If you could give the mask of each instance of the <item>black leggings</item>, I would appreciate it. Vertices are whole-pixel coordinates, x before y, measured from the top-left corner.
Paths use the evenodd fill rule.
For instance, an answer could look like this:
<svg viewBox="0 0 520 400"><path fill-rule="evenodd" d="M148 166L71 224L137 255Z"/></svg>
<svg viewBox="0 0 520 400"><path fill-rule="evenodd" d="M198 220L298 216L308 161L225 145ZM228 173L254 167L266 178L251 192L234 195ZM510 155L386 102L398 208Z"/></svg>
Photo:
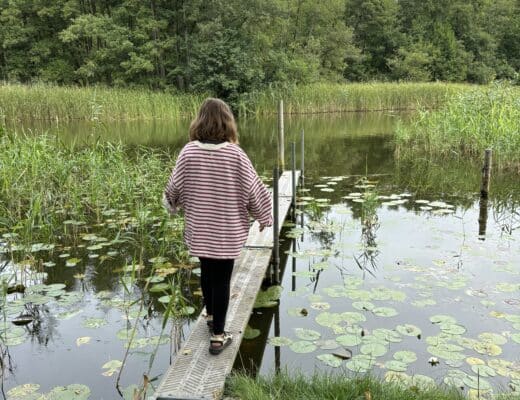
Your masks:
<svg viewBox="0 0 520 400"><path fill-rule="evenodd" d="M213 316L213 333L216 335L223 334L230 295L230 284L234 263L234 259L221 259L199 258L201 263L201 285L204 301L206 308L207 314Z"/></svg>

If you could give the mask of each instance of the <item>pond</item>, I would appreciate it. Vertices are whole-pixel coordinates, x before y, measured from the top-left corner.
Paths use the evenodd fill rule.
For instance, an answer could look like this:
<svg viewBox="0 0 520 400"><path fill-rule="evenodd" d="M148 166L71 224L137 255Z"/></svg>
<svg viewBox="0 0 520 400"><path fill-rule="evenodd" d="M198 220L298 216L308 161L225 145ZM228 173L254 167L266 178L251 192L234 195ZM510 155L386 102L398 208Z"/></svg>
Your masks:
<svg viewBox="0 0 520 400"><path fill-rule="evenodd" d="M299 154L300 131L305 130L305 186L299 190L295 224L286 223L282 243L284 271L279 307L255 309L250 323L252 339L244 340L235 367L263 375L283 368L306 371L344 369L353 374L369 371L392 380L406 381L416 385L444 382L469 389L504 391L512 385L520 390L520 187L517 176L505 173L493 175L489 203L479 203L480 167L464 161L433 164L419 158L411 159L395 149L392 132L398 119L408 120L409 115L353 113L286 117L286 142L296 141ZM197 287L197 267L182 274L195 308L187 306L183 325L162 327L164 307L158 294L145 295L145 307L139 308L144 286L136 281L140 268L127 259L133 242L119 237L105 237L100 234L80 235L51 249L34 247L34 254L42 263L25 294L8 294L2 326L5 393L16 387L6 398L37 398L36 393L74 393L77 398L115 399L118 395L114 385L125 354L125 345L137 320L136 336L123 369L120 387L130 393L133 385L150 379L152 387L167 367L173 345L169 339L173 328L177 340L189 334L190 320L200 311L200 292ZM119 123L73 123L65 125L27 124L25 130L57 132L65 141L122 140L132 146L148 146L178 151L186 141L188 121L151 121ZM266 182L270 181L277 139L276 118L242 121L239 125L241 144ZM128 219L129 211L122 208L103 215L106 225ZM16 326L8 321L21 314L34 318L29 324ZM0 261L5 273L13 267ZM5 236L0 251L7 252ZM165 262L151 257L149 263ZM285 161L289 164L289 144Z"/></svg>

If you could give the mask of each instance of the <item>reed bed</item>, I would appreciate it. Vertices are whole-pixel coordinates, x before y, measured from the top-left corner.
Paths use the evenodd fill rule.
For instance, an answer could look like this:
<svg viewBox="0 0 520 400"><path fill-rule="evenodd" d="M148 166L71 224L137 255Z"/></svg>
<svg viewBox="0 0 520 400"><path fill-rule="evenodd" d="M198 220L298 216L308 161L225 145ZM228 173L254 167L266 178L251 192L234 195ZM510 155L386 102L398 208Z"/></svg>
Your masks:
<svg viewBox="0 0 520 400"><path fill-rule="evenodd" d="M471 85L444 83L375 83L355 83L343 84L321 83L303 86L296 86L284 88L272 88L242 96L239 110L241 115L251 115L258 116L276 113L279 99L284 99L284 112L291 114L340 112L397 110L413 110L419 108L436 108L444 104L447 99L454 94L467 91L471 88Z"/></svg>
<svg viewBox="0 0 520 400"><path fill-rule="evenodd" d="M400 400L463 400L468 397L459 389L442 386L435 387L429 386L424 387L420 385L407 387L401 384L393 383L387 383L377 378L363 375L350 378L346 373L332 374L321 373L310 376L302 374L290 374L285 372L267 377L259 377L255 379L242 375L236 375L229 379L227 387L228 393L233 399L250 400L276 400L280 399L307 400L367 400L371 399ZM512 393L510 394L496 395L493 399L510 400L520 400L519 394ZM484 398L484 395L480 396L472 392L472 398Z"/></svg>
<svg viewBox="0 0 520 400"><path fill-rule="evenodd" d="M36 85L0 84L0 120L55 120L59 121L82 120L94 121L162 118L167 119L177 119L183 116L195 114L203 99L204 95L157 92L158 91L99 87L68 87L38 84Z"/></svg>
<svg viewBox="0 0 520 400"><path fill-rule="evenodd" d="M492 148L495 165L499 168L520 170L520 88L504 84L495 84L490 86L474 88L468 91L461 92L449 98L447 102L437 110L421 110L411 123L397 125L396 135L399 151L421 154L431 157L467 158L478 160L482 158L484 149Z"/></svg>
<svg viewBox="0 0 520 400"><path fill-rule="evenodd" d="M174 163L172 155L145 148L129 149L123 145L98 141L83 147L76 143L63 143L56 137L48 135L23 135L4 132L0 127L0 199L0 237L4 233L17 234L24 243L54 240L61 236L66 228L63 221L72 220L91 225L102 222L104 218L103 213L109 210L128 210L129 217L137 218L136 224L130 220L129 225L138 225L139 220L151 222L165 221L167 216L161 205L162 192ZM155 216L158 221L152 221Z"/></svg>

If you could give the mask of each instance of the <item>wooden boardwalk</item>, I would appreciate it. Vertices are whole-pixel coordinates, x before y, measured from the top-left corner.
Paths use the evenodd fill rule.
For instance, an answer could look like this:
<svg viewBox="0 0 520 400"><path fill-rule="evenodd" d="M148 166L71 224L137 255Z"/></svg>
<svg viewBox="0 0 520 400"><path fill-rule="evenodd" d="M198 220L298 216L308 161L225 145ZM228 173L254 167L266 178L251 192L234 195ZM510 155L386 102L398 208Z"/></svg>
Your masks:
<svg viewBox="0 0 520 400"><path fill-rule="evenodd" d="M270 262L273 245L273 228L266 228L263 232L259 232L259 226L256 221L250 229L248 239L239 259L235 266L231 284L231 295L227 318L226 330L233 334L233 341L219 356L214 356L209 353L209 331L202 313L198 318L189 336L176 356L172 364L164 375L154 395L148 400L192 400L221 399L226 376L230 373L241 343L243 334L250 317L256 297ZM291 205L292 185L292 175L290 171L285 171L279 179L279 227L280 231ZM300 178L297 170L296 181Z"/></svg>

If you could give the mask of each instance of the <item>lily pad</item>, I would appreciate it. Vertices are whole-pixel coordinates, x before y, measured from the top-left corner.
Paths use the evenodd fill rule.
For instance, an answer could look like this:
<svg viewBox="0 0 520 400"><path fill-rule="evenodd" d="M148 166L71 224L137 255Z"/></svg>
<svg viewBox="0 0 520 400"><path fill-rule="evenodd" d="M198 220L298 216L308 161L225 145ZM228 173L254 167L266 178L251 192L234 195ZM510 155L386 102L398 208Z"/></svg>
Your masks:
<svg viewBox="0 0 520 400"><path fill-rule="evenodd" d="M89 318L84 320L82 325L86 328L91 328L96 329L107 324L107 322L105 319L101 318Z"/></svg>
<svg viewBox="0 0 520 400"><path fill-rule="evenodd" d="M386 328L376 328L372 333L372 335L380 339L393 343L398 343L402 341L402 337L401 336L397 331L388 329Z"/></svg>
<svg viewBox="0 0 520 400"><path fill-rule="evenodd" d="M387 353L388 350L387 347L381 344L377 343L368 343L370 344L365 344L361 346L360 351L362 354L369 355L374 357L378 357L383 355Z"/></svg>
<svg viewBox="0 0 520 400"><path fill-rule="evenodd" d="M480 379L476 376L472 376L468 375L463 379L464 384L468 386L469 388L483 390L481 391L486 391L491 390L491 386L487 380L480 378Z"/></svg>
<svg viewBox="0 0 520 400"><path fill-rule="evenodd" d="M271 337L268 339L268 343L274 346L287 346L294 342L290 339L285 337Z"/></svg>
<svg viewBox="0 0 520 400"><path fill-rule="evenodd" d="M332 354L322 354L317 356L317 358L325 364L332 367L336 368L341 366L343 360L340 358Z"/></svg>
<svg viewBox="0 0 520 400"><path fill-rule="evenodd" d="M499 334L487 332L478 335L479 339L484 342L487 342L492 343L498 345L503 345L507 343L507 339L503 336Z"/></svg>
<svg viewBox="0 0 520 400"><path fill-rule="evenodd" d="M317 340L322 336L319 332L313 330L301 328L295 328L295 333L298 338L304 340L312 341Z"/></svg>
<svg viewBox="0 0 520 400"><path fill-rule="evenodd" d="M81 259L77 258L69 258L71 259L67 259L65 265L68 267L72 267L76 266L80 261L81 263Z"/></svg>
<svg viewBox="0 0 520 400"><path fill-rule="evenodd" d="M376 316L385 317L392 317L398 315L398 311L393 308L387 307L376 307L378 308L374 308L372 311Z"/></svg>
<svg viewBox="0 0 520 400"><path fill-rule="evenodd" d="M338 324L343 321L341 314L327 312L323 312L323 313L318 314L315 319L316 322L320 325L327 327L331 327Z"/></svg>
<svg viewBox="0 0 520 400"><path fill-rule="evenodd" d="M352 359L346 362L346 368L354 372L359 373L363 373L367 372L371 369L375 362L374 358L370 356L362 354L352 356Z"/></svg>
<svg viewBox="0 0 520 400"><path fill-rule="evenodd" d="M385 368L392 371L400 372L404 372L407 370L408 364L405 363L401 361L393 360L389 360L391 361L387 361L384 365Z"/></svg>
<svg viewBox="0 0 520 400"><path fill-rule="evenodd" d="M298 341L294 342L289 345L290 349L296 353L300 353L302 354L306 353L310 353L316 350L318 348L315 344L305 340L301 340L303 341Z"/></svg>
<svg viewBox="0 0 520 400"><path fill-rule="evenodd" d="M474 345L474 350L481 354L485 354L491 356L495 356L499 355L503 352L502 351L501 347L495 344L486 342L479 342Z"/></svg>
<svg viewBox="0 0 520 400"><path fill-rule="evenodd" d="M259 335L260 337L261 332L259 329L253 328L248 325L247 325L244 332L243 337L246 340L251 340L257 338Z"/></svg>
<svg viewBox="0 0 520 400"><path fill-rule="evenodd" d="M352 303L352 306L357 309L361 311L372 311L375 307L376 306L372 303L367 301L357 301Z"/></svg>
<svg viewBox="0 0 520 400"><path fill-rule="evenodd" d="M494 369L486 365L474 365L472 366L472 370L476 375L482 377L492 377L496 376L496 373Z"/></svg>
<svg viewBox="0 0 520 400"><path fill-rule="evenodd" d="M415 362L417 359L417 354L411 351L402 350L404 351L398 351L394 354L393 358L398 361L408 364Z"/></svg>
<svg viewBox="0 0 520 400"><path fill-rule="evenodd" d="M403 324L405 325L400 325L396 326L396 331L402 335L409 336L417 336L421 335L422 332L420 328L414 325L410 324Z"/></svg>
<svg viewBox="0 0 520 400"><path fill-rule="evenodd" d="M456 319L450 316L444 315L435 315L430 317L430 321L435 324L446 323L450 323L454 324L456 323Z"/></svg>
<svg viewBox="0 0 520 400"><path fill-rule="evenodd" d="M117 372L121 368L122 364L122 362L118 360L112 360L105 363L101 368L107 370L101 374L107 376L111 376Z"/></svg>
<svg viewBox="0 0 520 400"><path fill-rule="evenodd" d="M345 334L347 335L342 335L337 337L336 340L340 345L349 347L350 346L356 346L362 343L362 337L357 335L351 334Z"/></svg>

